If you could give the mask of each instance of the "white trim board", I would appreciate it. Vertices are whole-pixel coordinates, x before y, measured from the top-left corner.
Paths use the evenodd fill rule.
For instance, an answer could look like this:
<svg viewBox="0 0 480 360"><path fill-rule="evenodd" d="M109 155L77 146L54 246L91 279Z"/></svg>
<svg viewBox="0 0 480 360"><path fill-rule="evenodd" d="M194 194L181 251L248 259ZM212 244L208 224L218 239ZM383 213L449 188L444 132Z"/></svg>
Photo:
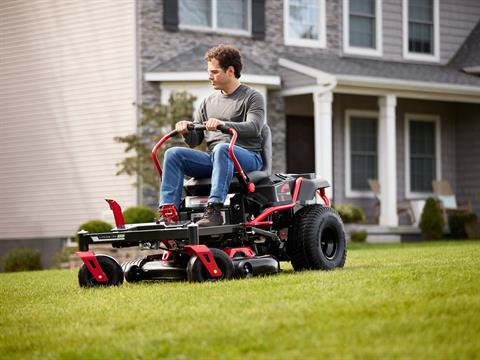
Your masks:
<svg viewBox="0 0 480 360"><path fill-rule="evenodd" d="M190 81L203 81L208 82L208 76L206 72L198 72L149 72L145 73L144 77L145 81L158 82L167 82ZM274 75L262 75L246 74L242 74L239 81L246 83L267 85L268 86L279 87L281 84L281 80L280 76Z"/></svg>
<svg viewBox="0 0 480 360"><path fill-rule="evenodd" d="M476 65L478 66L472 66L463 68L463 69L466 73L473 74L477 75L480 74L480 66Z"/></svg>

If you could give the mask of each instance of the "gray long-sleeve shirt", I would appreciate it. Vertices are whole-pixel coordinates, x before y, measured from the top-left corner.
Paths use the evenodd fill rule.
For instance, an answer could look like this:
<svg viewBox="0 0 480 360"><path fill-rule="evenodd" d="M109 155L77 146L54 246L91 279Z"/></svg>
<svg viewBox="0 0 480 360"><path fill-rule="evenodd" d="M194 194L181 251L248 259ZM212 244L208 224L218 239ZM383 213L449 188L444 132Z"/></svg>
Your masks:
<svg viewBox="0 0 480 360"><path fill-rule="evenodd" d="M261 135L261 131L265 123L265 102L263 97L260 92L247 86L242 84L233 93L226 95L219 91L212 94L205 98L197 110L194 115L194 123L201 124L205 122L210 118L216 118L225 122L226 125L236 129L238 136L236 145L252 151L262 151L261 145L262 141ZM216 144L230 141L230 135L219 132L205 131L190 131L184 135L185 142L190 146L194 147L200 144L205 139L210 152Z"/></svg>

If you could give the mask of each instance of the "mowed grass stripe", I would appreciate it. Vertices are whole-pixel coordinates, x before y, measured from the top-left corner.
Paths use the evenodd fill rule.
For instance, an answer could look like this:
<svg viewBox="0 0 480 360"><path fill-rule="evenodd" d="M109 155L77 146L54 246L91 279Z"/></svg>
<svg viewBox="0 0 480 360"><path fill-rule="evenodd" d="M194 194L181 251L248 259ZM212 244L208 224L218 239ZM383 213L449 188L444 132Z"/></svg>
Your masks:
<svg viewBox="0 0 480 360"><path fill-rule="evenodd" d="M77 359L131 358L212 359L245 358L251 359L344 358L478 358L480 347L480 241L383 245L358 245L350 247L345 268L339 271L294 273L288 264L281 264L285 271L278 276L214 283L159 283L125 284L120 288L80 289L77 282L77 271L48 271L10 274L0 274L0 358Z"/></svg>

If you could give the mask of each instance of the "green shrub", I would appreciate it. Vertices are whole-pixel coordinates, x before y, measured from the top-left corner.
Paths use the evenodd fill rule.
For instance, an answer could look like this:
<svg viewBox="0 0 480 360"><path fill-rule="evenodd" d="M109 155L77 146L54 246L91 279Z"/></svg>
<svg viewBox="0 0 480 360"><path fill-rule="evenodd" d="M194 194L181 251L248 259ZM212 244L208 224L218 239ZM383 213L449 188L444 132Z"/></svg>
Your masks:
<svg viewBox="0 0 480 360"><path fill-rule="evenodd" d="M466 233L469 239L480 239L480 222L476 221L470 221L465 224L465 227Z"/></svg>
<svg viewBox="0 0 480 360"><path fill-rule="evenodd" d="M39 250L30 248L14 248L5 255L3 260L4 264L4 272L14 272L23 271L42 270L41 257Z"/></svg>
<svg viewBox="0 0 480 360"><path fill-rule="evenodd" d="M124 214L125 223L129 224L154 222L157 214L155 211L150 208L143 206L134 206L136 207L131 207L124 211L123 216Z"/></svg>
<svg viewBox="0 0 480 360"><path fill-rule="evenodd" d="M359 243L363 243L366 241L368 234L366 231L362 230L363 231L352 231L350 234L350 240L353 242Z"/></svg>
<svg viewBox="0 0 480 360"><path fill-rule="evenodd" d="M112 225L104 221L100 220L91 220L82 224L78 227L77 232L81 231L82 230L86 231L90 233L97 233L108 232L112 229ZM75 234L74 239L76 241L78 241L78 234Z"/></svg>
<svg viewBox="0 0 480 360"><path fill-rule="evenodd" d="M365 213L362 208L354 204L337 204L333 206L337 212L338 212L344 223L357 223L364 222L366 218Z"/></svg>
<svg viewBox="0 0 480 360"><path fill-rule="evenodd" d="M453 239L463 239L467 238L466 228L466 224L470 222L476 222L476 215L472 213L458 213L452 214L448 217L448 222L451 235Z"/></svg>
<svg viewBox="0 0 480 360"><path fill-rule="evenodd" d="M63 247L63 248L55 253L54 260L54 264L56 268L62 268L62 265L69 262L70 256L79 250L78 249L77 247Z"/></svg>
<svg viewBox="0 0 480 360"><path fill-rule="evenodd" d="M428 198L423 209L419 225L421 231L424 238L429 240L438 239L442 237L444 222L438 202L433 198Z"/></svg>

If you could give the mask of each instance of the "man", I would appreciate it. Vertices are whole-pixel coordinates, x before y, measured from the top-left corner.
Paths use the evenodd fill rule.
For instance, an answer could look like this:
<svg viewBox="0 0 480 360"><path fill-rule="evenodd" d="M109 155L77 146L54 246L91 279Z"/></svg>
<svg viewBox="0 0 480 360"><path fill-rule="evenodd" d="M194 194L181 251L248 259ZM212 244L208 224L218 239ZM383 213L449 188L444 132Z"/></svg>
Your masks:
<svg viewBox="0 0 480 360"><path fill-rule="evenodd" d="M257 91L239 82L242 68L241 54L235 47L227 45L220 45L209 49L205 55L208 68L209 80L216 92L204 99L194 115L194 124L205 124L207 131L188 131L187 126L192 123L184 120L176 124L175 129L184 136L185 141L191 148L198 145L203 141L207 141L208 153L189 148L175 147L167 150L164 158L163 175L160 193L160 206L168 204L175 204L178 210L180 206L184 175L202 178L211 177L211 189L207 207L201 219L196 223L200 226L212 226L221 225L223 221L220 211L227 196L229 187L234 173L234 165L228 153L228 144L230 140L230 136L217 131L218 125L226 125L235 129L239 135L234 150L234 154L245 172L249 172L262 169L261 142L262 144L261 131L265 123L265 103L262 95Z"/></svg>

